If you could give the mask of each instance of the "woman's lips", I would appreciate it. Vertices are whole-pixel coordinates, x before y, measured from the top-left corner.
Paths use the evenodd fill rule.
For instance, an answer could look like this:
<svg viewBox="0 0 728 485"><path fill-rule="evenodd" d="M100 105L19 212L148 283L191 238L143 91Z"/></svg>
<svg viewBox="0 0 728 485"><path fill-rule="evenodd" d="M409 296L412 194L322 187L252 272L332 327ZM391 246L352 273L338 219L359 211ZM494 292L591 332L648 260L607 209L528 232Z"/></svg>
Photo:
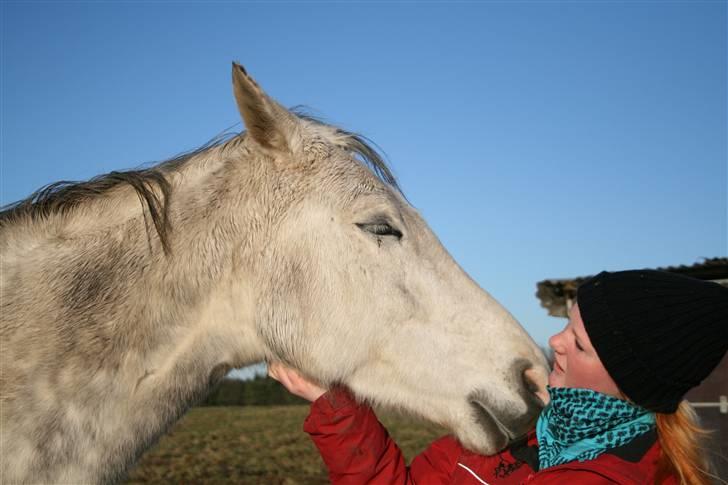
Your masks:
<svg viewBox="0 0 728 485"><path fill-rule="evenodd" d="M557 362L559 361L554 361L554 370L558 372L563 373L564 371L563 367Z"/></svg>

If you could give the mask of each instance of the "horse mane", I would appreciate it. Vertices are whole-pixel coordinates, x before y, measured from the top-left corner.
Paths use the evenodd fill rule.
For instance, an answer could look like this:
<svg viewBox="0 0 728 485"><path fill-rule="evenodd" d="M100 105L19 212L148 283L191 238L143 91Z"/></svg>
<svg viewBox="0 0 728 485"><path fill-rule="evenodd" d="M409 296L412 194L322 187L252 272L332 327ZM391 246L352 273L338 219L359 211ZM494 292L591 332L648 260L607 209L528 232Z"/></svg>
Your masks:
<svg viewBox="0 0 728 485"><path fill-rule="evenodd" d="M179 169L192 159L216 147L229 148L238 144L244 139L246 131L234 132L225 131L199 147L158 163L151 167L120 171L114 171L94 177L86 181L60 181L49 184L39 189L26 198L9 204L0 208L0 230L20 220L38 221L53 215L67 214L87 201L99 198L114 188L125 184L131 186L135 191L143 208L146 208L162 244L165 253L170 253L169 236L172 229L169 218L168 209L172 190L166 175ZM337 140L343 140L343 147L349 151L383 182L401 193L397 181L373 142L362 135L346 131L332 126L311 115L302 112L300 108L295 108L291 111L302 120L333 129Z"/></svg>

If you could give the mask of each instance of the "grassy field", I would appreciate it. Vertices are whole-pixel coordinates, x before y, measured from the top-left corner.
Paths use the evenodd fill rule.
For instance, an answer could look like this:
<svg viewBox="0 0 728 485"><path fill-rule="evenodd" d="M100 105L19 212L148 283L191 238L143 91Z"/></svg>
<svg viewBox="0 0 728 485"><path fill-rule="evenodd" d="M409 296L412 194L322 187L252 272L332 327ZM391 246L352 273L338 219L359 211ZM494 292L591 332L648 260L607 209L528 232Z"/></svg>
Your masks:
<svg viewBox="0 0 728 485"><path fill-rule="evenodd" d="M152 449L147 452L129 475L127 483L170 483L183 484L194 483L291 484L319 484L328 483L326 470L315 446L302 430L303 422L308 412L308 405L289 405L290 406L204 407L194 408ZM426 424L397 416L384 414L380 418L404 452L407 461L426 448L431 441L444 434L443 430Z"/></svg>

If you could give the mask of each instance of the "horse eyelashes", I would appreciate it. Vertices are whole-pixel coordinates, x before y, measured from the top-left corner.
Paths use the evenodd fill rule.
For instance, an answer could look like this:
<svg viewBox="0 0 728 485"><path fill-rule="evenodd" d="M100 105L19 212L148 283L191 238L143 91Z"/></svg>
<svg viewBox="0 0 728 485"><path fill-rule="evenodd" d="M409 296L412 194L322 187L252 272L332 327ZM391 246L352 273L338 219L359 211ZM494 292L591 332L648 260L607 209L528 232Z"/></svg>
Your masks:
<svg viewBox="0 0 728 485"><path fill-rule="evenodd" d="M368 232L377 236L392 236L398 239L402 239L402 232L397 229L393 227L388 223L378 222L380 223L374 223L366 224L356 223L357 226L364 231Z"/></svg>

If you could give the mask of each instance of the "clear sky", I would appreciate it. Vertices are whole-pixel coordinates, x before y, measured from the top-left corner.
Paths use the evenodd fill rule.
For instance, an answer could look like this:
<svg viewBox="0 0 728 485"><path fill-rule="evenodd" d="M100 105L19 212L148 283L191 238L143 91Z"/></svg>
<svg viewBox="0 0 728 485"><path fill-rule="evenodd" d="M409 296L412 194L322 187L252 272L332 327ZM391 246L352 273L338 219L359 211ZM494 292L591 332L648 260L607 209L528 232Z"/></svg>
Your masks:
<svg viewBox="0 0 728 485"><path fill-rule="evenodd" d="M230 61L239 60L267 91L286 106L305 105L326 120L367 136L383 148L406 194L466 271L511 311L541 344L566 321L548 316L535 297L536 283L542 279L575 277L607 270L692 264L704 258L728 255L726 79L726 2L675 1L525 2L118 2L50 2L2 2L1 203L11 202L54 180L83 180L98 174L167 158L200 145L239 120L230 86Z"/></svg>

